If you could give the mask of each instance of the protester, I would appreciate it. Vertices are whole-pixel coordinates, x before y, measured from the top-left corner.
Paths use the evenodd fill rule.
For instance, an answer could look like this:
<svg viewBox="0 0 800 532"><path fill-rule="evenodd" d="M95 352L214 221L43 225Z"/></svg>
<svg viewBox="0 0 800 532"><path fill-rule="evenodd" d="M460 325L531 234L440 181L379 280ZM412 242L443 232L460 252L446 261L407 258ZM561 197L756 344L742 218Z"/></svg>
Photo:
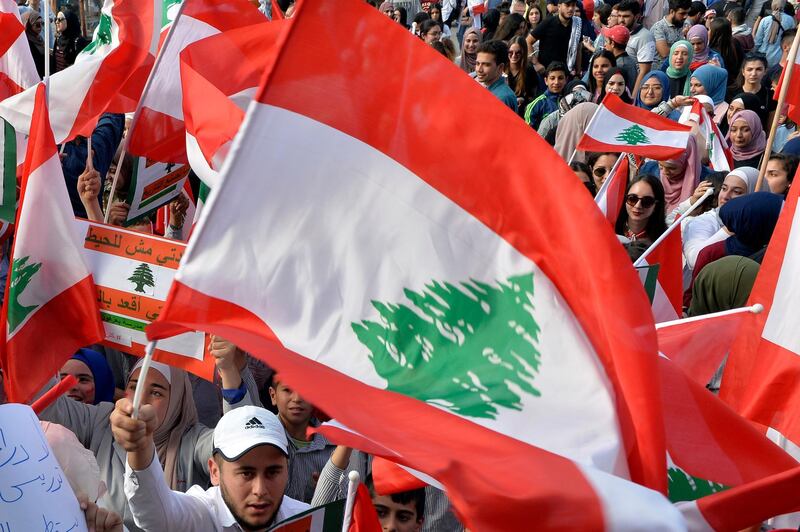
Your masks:
<svg viewBox="0 0 800 532"><path fill-rule="evenodd" d="M688 30L693 26L701 23L706 10L706 5L701 1L697 0L693 0L690 7L684 26L684 37Z"/></svg>
<svg viewBox="0 0 800 532"><path fill-rule="evenodd" d="M781 153L772 153L767 164L765 178L770 191L775 194L787 196L798 167L798 158L794 156Z"/></svg>
<svg viewBox="0 0 800 532"><path fill-rule="evenodd" d="M196 531L214 531L238 525L243 530L262 529L307 510L310 506L284 495L288 480L288 454L286 437L276 416L263 408L248 406L227 413L214 430L207 461L212 487L207 489L200 485L194 485L183 495L171 490L156 457L155 432L158 417L154 408L149 405L141 406L138 419L132 418L133 406L129 399L121 399L112 414L112 425L116 442L127 451L125 471L125 494L136 524L145 530Z"/></svg>
<svg viewBox="0 0 800 532"><path fill-rule="evenodd" d="M650 29L654 37L657 54L653 64L653 70L660 69L662 65L669 60L671 46L683 38L682 28L691 6L691 0L669 0L668 7L668 12L662 19L657 21Z"/></svg>
<svg viewBox="0 0 800 532"><path fill-rule="evenodd" d="M796 25L792 17L782 11L786 0L772 0L770 5L772 11L771 15L764 18L758 23L754 39L754 50L764 55L770 67L779 64L783 52L781 46L782 37L784 32L795 27Z"/></svg>
<svg viewBox="0 0 800 532"><path fill-rule="evenodd" d="M534 67L528 62L527 43L523 37L517 36L512 38L509 44L509 57L506 81L517 97L518 113L522 117L528 104L544 90L544 85Z"/></svg>
<svg viewBox="0 0 800 532"><path fill-rule="evenodd" d="M724 67L724 61L717 52L709 48L709 36L707 28L699 24L691 27L687 33L687 40L691 43L693 51L693 59L690 65L690 70L693 72L702 66L710 64L719 67Z"/></svg>
<svg viewBox="0 0 800 532"><path fill-rule="evenodd" d="M669 78L665 73L657 70L653 70L643 77L640 90L636 97L634 104L637 106L651 111L663 103L669 101Z"/></svg>
<svg viewBox="0 0 800 532"><path fill-rule="evenodd" d="M743 93L752 94L758 99L759 105L758 109L750 109L757 112L762 120L762 125L765 130L769 127L768 118L769 111L775 108L772 91L768 83L765 82L765 77L767 70L767 62L763 56L755 55L748 55L744 59L733 90L733 94Z"/></svg>
<svg viewBox="0 0 800 532"><path fill-rule="evenodd" d="M81 35L81 30L80 21L77 14L71 9L64 9L58 13L55 20L57 33L52 53L54 61L54 72L58 72L73 64L78 54L85 48L89 41Z"/></svg>
<svg viewBox="0 0 800 532"><path fill-rule="evenodd" d="M766 136L758 116L754 111L744 110L734 115L730 123L730 128L725 140L730 144L735 167L758 167L766 146Z"/></svg>
<svg viewBox="0 0 800 532"><path fill-rule="evenodd" d="M690 65L693 59L693 49L691 44L685 40L675 42L670 49L669 60L667 64L666 73L670 81L670 89L669 94L670 98L689 95L691 87Z"/></svg>
<svg viewBox="0 0 800 532"><path fill-rule="evenodd" d="M632 100L628 89L629 81L624 70L614 66L607 71L603 81L603 89L600 95L599 104L604 99L606 94L614 94L621 98L626 103L631 104Z"/></svg>
<svg viewBox="0 0 800 532"><path fill-rule="evenodd" d="M638 67L635 59L629 56L627 50L627 44L629 40L630 34L629 30L623 25L618 25L604 30L605 42L605 50L610 52L614 55L616 66L622 69L626 72L625 76L629 84L628 89L633 90L635 81L638 75Z"/></svg>
<svg viewBox="0 0 800 532"><path fill-rule="evenodd" d="M537 68L538 72L545 71L554 62L565 65L569 74L582 71L580 62L582 54L580 53L581 43L581 18L572 16L576 5L575 0L559 0L557 16L547 17L531 32L535 42L539 42L539 54L537 58Z"/></svg>
<svg viewBox="0 0 800 532"><path fill-rule="evenodd" d="M740 7L735 7L728 11L726 16L732 27L732 36L740 45L744 53L748 53L754 48L754 40L751 29L745 22L745 11Z"/></svg>
<svg viewBox="0 0 800 532"><path fill-rule="evenodd" d="M425 510L425 489L423 488L395 493L388 495L378 495L375 491L372 478L368 477L366 483L382 529L387 531L408 532L419 532L424 522Z"/></svg>
<svg viewBox="0 0 800 532"><path fill-rule="evenodd" d="M25 33L37 72L40 78L43 78L45 73L45 61L49 54L45 51L45 44L41 35L41 31L44 23L41 15L36 11L28 11L21 16L25 27Z"/></svg>
<svg viewBox="0 0 800 532"><path fill-rule="evenodd" d="M461 49L461 56L457 61L462 69L463 70L468 73L474 72L477 58L477 51L482 39L481 34L476 28L469 28L464 33Z"/></svg>
<svg viewBox="0 0 800 532"><path fill-rule="evenodd" d="M713 118L718 125L724 117L728 107L725 97L727 86L727 71L720 67L709 64L700 67L692 73L690 92L692 96L707 95L713 101L714 107Z"/></svg>
<svg viewBox="0 0 800 532"><path fill-rule="evenodd" d="M561 63L555 62L549 65L545 73L545 82L546 88L545 92L533 100L527 107L524 114L524 119L532 128L537 129L545 117L549 114L557 110L557 103L565 88L567 76L567 70L565 65Z"/></svg>
<svg viewBox="0 0 800 532"><path fill-rule="evenodd" d="M626 50L629 56L635 60L638 66L638 73L636 78L631 80L631 92L636 93L641 84L643 76L651 70L653 63L656 59L656 46L654 36L640 22L641 6L638 0L621 0L617 5L618 17L620 24L625 26L630 32L630 38L627 43Z"/></svg>
<svg viewBox="0 0 800 532"><path fill-rule="evenodd" d="M449 39L451 36L451 31L449 26L445 22L443 18L442 5L437 3L431 5L430 12L431 20L439 23L442 30L442 37L445 39Z"/></svg>
<svg viewBox="0 0 800 532"><path fill-rule="evenodd" d="M726 19L717 17L710 23L709 38L709 47L720 55L722 59L722 65L728 72L728 93L736 88L736 79L739 74L744 57L744 53L738 41L734 40L732 36L731 25Z"/></svg>
<svg viewBox="0 0 800 532"><path fill-rule="evenodd" d="M603 50L593 56L589 64L589 72L588 87L594 101L599 103L601 94L603 91L603 86L606 74L610 68L616 64L616 60L612 53L606 50Z"/></svg>
<svg viewBox="0 0 800 532"><path fill-rule="evenodd" d="M409 26L407 21L408 17L407 11L405 7L401 6L396 6L393 15L393 20L399 24L409 30Z"/></svg>
<svg viewBox="0 0 800 532"><path fill-rule="evenodd" d="M505 19L503 23L498 29L494 37L495 39L505 41L509 44L513 37L525 37L528 33L528 27L524 17L520 14L512 13Z"/></svg>
<svg viewBox="0 0 800 532"><path fill-rule="evenodd" d="M589 102L585 102L577 105L572 109L566 112L561 120L559 121L556 133L554 148L565 161L572 161L583 162L586 158L585 152L576 150L577 145L587 126L597 109L599 105Z"/></svg>
<svg viewBox="0 0 800 532"><path fill-rule="evenodd" d="M604 48L604 40L603 31L612 26L616 25L616 10L612 18L612 8L609 4L603 3L595 9L592 21L592 25L596 35L594 42L588 37L584 37L583 42L583 47L592 54Z"/></svg>
<svg viewBox="0 0 800 532"><path fill-rule="evenodd" d="M442 28L440 23L428 18L420 24L419 30L420 36L425 43L429 45L439 41L442 36Z"/></svg>
<svg viewBox="0 0 800 532"><path fill-rule="evenodd" d="M679 158L659 162L660 179L664 190L665 213L670 213L684 201L690 198L698 185L700 180L701 168L701 162L694 137L690 137L687 149Z"/></svg>
<svg viewBox="0 0 800 532"><path fill-rule="evenodd" d="M759 270L759 264L751 259L741 256L726 256L708 265L698 274L692 287L691 303L688 309L688 316L692 317L744 307L747 302Z"/></svg>
<svg viewBox="0 0 800 532"><path fill-rule="evenodd" d="M591 170L593 179L596 187L599 191L605 181L610 175L612 170L620 155L617 153L608 153L594 152L588 154L586 161Z"/></svg>
<svg viewBox="0 0 800 532"><path fill-rule="evenodd" d="M480 83L512 110L517 113L517 98L515 94L510 88L503 77L503 73L508 63L508 47L503 41L492 40L481 43L477 49L476 68L476 80Z"/></svg>
<svg viewBox="0 0 800 532"><path fill-rule="evenodd" d="M567 113L580 104L586 102L591 102L592 99L584 83L578 80L572 80L565 90L565 95L558 102L558 110L546 116L542 121L537 131L549 144L554 145L556 141L558 128L561 120Z"/></svg>
<svg viewBox="0 0 800 532"><path fill-rule="evenodd" d="M741 92L731 99L725 118L720 124L720 130L723 134L727 134L729 130L731 121L736 113L745 110L749 110L754 112L758 115L761 122L762 129L766 129L767 116L765 110L761 108L761 103L755 94Z"/></svg>
<svg viewBox="0 0 800 532"><path fill-rule="evenodd" d="M103 355L91 349L82 348L62 367L59 373L62 379L69 375L75 376L77 383L67 392L67 396L79 402L96 405L102 402L113 402L115 398L115 386L114 379L111 369Z"/></svg>
<svg viewBox="0 0 800 532"><path fill-rule="evenodd" d="M576 175L586 187L589 192L593 197L596 195L597 191L594 181L591 177L591 169L586 163L577 161L570 164L570 168L574 171Z"/></svg>
<svg viewBox="0 0 800 532"><path fill-rule="evenodd" d="M653 242L666 230L665 215L664 190L659 179L647 174L636 176L627 186L625 196L625 202L618 216L615 228L616 233L632 241L645 240Z"/></svg>

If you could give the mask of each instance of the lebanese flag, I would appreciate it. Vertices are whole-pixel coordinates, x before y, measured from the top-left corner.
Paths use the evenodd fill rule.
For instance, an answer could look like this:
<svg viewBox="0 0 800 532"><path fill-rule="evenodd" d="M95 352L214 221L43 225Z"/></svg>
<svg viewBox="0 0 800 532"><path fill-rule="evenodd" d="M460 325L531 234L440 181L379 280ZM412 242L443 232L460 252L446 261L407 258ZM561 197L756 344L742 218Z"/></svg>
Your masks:
<svg viewBox="0 0 800 532"><path fill-rule="evenodd" d="M2 363L5 377L5 388L11 402L28 402L80 347L102 341L104 337L92 276L81 255L82 237L74 231L73 216L57 150L49 122L44 83L37 85L31 133L22 178L22 195L16 223L16 231L2 315L5 344Z"/></svg>
<svg viewBox="0 0 800 532"><path fill-rule="evenodd" d="M770 518L783 514L800 510L797 494L800 489L800 465L796 467L756 481L691 502L677 504L682 513L690 530L700 532L726 530L740 530L757 525Z"/></svg>
<svg viewBox="0 0 800 532"><path fill-rule="evenodd" d="M0 101L19 93L36 84L40 79L37 72L19 13L19 9L15 0L0 0Z"/></svg>
<svg viewBox="0 0 800 532"><path fill-rule="evenodd" d="M224 32L189 45L181 52L180 63L183 109L186 132L186 151L188 160L196 174L213 188L219 180L219 171L245 116L245 112L260 84L260 80L267 65L274 63L278 48L276 44L282 32L288 28L289 22L262 23Z"/></svg>
<svg viewBox="0 0 800 532"><path fill-rule="evenodd" d="M796 216L800 187L792 187L772 236L749 299L748 304L761 303L766 310L742 327L729 355L721 387L721 397L746 418L777 430L797 445L800 440L800 388L796 385L800 376L800 315L797 311L797 302L800 298L800 216Z"/></svg>
<svg viewBox="0 0 800 532"><path fill-rule="evenodd" d="M372 463L372 474L375 491L382 495L387 495L426 487L427 483L397 464L379 456L374 456Z"/></svg>
<svg viewBox="0 0 800 532"><path fill-rule="evenodd" d="M680 123L684 124L688 121L693 121L697 123L705 139L708 152L709 166L716 171L729 171L734 168L732 155L722 134L718 126L709 115L701 101L695 100L691 107L689 112L681 116Z"/></svg>
<svg viewBox="0 0 800 532"><path fill-rule="evenodd" d="M365 484L359 483L356 494L350 522L348 526L348 532L382 532L383 529L379 521L378 515L373 503L369 492Z"/></svg>
<svg viewBox="0 0 800 532"><path fill-rule="evenodd" d="M682 297L683 293L682 278L682 241L679 220L667 229L668 233L664 240L656 241L633 265L637 267L659 265L657 284L652 304L652 312L656 323L675 320L682 316Z"/></svg>
<svg viewBox="0 0 800 532"><path fill-rule="evenodd" d="M726 311L667 322L658 323L656 327L658 338L659 350L685 372L687 376L702 386L708 384L728 353L741 327L747 322L754 321L757 314L763 311L763 307L757 306L740 308L736 312Z"/></svg>
<svg viewBox="0 0 800 532"><path fill-rule="evenodd" d="M469 0L468 5L473 15L479 15L487 12L488 10L483 0Z"/></svg>
<svg viewBox="0 0 800 532"><path fill-rule="evenodd" d="M659 160L666 160L679 157L687 148L691 129L659 115L623 102L619 97L608 93L596 111L577 146L579 150L599 152L624 152Z"/></svg>
<svg viewBox="0 0 800 532"><path fill-rule="evenodd" d="M285 16L278 3L277 0L271 0L271 8L272 20L284 20Z"/></svg>
<svg viewBox="0 0 800 532"><path fill-rule="evenodd" d="M791 121L800 122L800 65L800 54L797 54L794 59L794 65L788 87L786 91L785 101L788 105L787 113ZM773 99L777 101L782 90L787 69L788 68L784 67L781 74L778 85L773 95Z"/></svg>
<svg viewBox="0 0 800 532"><path fill-rule="evenodd" d="M428 474L460 494L456 503L473 528L524 529L541 493L530 481L534 445L666 492L663 422L656 388L656 340L648 302L628 258L602 216L561 158L491 95L402 28L362 2L309 0L301 4L275 62L252 104L218 189L211 194L163 311L150 330L151 338L162 338L191 327L218 334L268 361L312 403L325 405L327 413L371 439L403 453L406 465ZM498 147L456 118L422 122L417 117L453 103L471 107L481 131L502 131L513 140ZM451 160L456 148L432 141L455 135L466 137L469 152L496 151L489 168ZM489 451L505 458L492 471L500 481L487 483L482 459ZM402 69L377 68L393 62L426 65L426 76L406 76ZM559 235L580 231L594 246L577 250ZM399 420L373 423L386 409L398 411ZM385 94L405 94L414 105L388 101ZM317 47L320 34L338 46ZM539 229L559 222L559 234ZM442 452L429 453L434 438ZM443 76L453 80L446 88L438 82ZM361 398L358 409L352 408L352 396ZM548 170L531 176L530 167ZM500 177L487 182L486 171ZM565 193L576 201L560 202Z"/></svg>
<svg viewBox="0 0 800 532"><path fill-rule="evenodd" d="M187 163L185 130L181 86L180 52L190 44L221 33L250 25L266 26L270 22L247 0L186 0L163 43L157 63L151 73L147 90L142 96L135 121L131 128L128 149L130 153L162 162ZM226 66L235 73L239 67L232 57ZM210 106L206 101L199 105ZM211 61L213 56L205 58Z"/></svg>
<svg viewBox="0 0 800 532"><path fill-rule="evenodd" d="M154 33L154 22L156 14L161 15L161 0L157 0L158 11L153 0L106 0L92 42L78 55L74 65L52 75L49 84L49 105L52 110L51 121L56 142L60 144L80 135L89 136L93 130L100 115L105 111L122 112L134 111L132 106L126 109L110 108L111 104L120 101L120 90L147 59ZM11 123L19 133L29 134L34 106L36 88L31 88L0 102L0 115Z"/></svg>
<svg viewBox="0 0 800 532"><path fill-rule="evenodd" d="M630 167L627 155L623 153L617 160L611 173L606 179L595 197L595 202L611 225L614 229L618 217L625 200L625 192L629 178L629 169Z"/></svg>

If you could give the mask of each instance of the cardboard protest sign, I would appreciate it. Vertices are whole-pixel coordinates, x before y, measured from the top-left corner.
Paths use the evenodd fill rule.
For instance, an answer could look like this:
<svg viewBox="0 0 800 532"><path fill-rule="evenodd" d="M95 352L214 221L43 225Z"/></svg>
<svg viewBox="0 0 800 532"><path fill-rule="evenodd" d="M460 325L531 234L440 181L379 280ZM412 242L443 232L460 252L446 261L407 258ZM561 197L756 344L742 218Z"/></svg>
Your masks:
<svg viewBox="0 0 800 532"><path fill-rule="evenodd" d="M126 202L130 207L125 225L131 225L179 196L188 177L190 166L158 162L142 157L136 157Z"/></svg>
<svg viewBox="0 0 800 532"><path fill-rule="evenodd" d="M85 260L93 276L97 291L97 299L106 335L104 344L125 352L143 356L147 340L145 328L159 316L165 301L186 245L181 242L80 219L74 222L79 225L81 234L85 235L83 250ZM154 359L185 369L210 380L213 373L213 361L204 362L205 341L203 332L188 332L159 342Z"/></svg>
<svg viewBox="0 0 800 532"><path fill-rule="evenodd" d="M45 437L38 419L30 406L15 403L0 405L0 531L5 532L32 530L85 532L87 530L85 517L65 474L62 470Z"/></svg>

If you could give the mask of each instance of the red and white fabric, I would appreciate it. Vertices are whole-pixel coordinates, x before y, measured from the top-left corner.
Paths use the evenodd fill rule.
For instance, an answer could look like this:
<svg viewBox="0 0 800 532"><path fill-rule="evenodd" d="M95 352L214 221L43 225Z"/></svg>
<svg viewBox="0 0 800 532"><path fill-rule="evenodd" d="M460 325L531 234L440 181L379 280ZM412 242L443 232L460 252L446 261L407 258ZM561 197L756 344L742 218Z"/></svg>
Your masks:
<svg viewBox="0 0 800 532"><path fill-rule="evenodd" d="M13 0L0 0L0 101L21 92L37 83L39 78L25 33L24 26L20 18L17 3Z"/></svg>
<svg viewBox="0 0 800 532"><path fill-rule="evenodd" d="M595 197L595 201L599 208L611 225L612 228L615 227L618 217L625 200L625 192L627 187L629 176L629 161L626 154L622 154L618 159L613 168L611 173L606 179Z"/></svg>
<svg viewBox="0 0 800 532"><path fill-rule="evenodd" d="M682 264L682 244L680 222L675 222L670 233L659 243L636 261L635 266L650 266L659 264L658 279L652 303L652 312L656 323L675 320L682 316L682 297L683 293Z"/></svg>
<svg viewBox="0 0 800 532"><path fill-rule="evenodd" d="M82 237L73 229L73 215L57 149L49 123L44 83L36 86L36 102L23 172L22 191L2 316L4 386L11 402L27 402L60 368L65 361L80 347L99 342L104 338L92 277L81 253Z"/></svg>

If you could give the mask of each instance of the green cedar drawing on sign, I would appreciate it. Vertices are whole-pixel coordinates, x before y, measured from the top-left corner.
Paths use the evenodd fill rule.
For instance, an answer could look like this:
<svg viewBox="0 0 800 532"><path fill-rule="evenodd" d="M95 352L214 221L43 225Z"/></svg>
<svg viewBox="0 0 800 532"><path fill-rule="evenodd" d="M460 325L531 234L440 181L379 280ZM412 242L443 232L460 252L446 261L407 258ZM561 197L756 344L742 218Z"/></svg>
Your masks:
<svg viewBox="0 0 800 532"><path fill-rule="evenodd" d="M540 366L540 354L536 346L540 329L533 316L533 273L510 278L492 285L473 280L456 285L445 282L431 281L420 293L407 289L403 291L412 305L371 301L380 316L380 322L366 321L351 324L358 340L368 348L370 359L377 373L388 382L388 389L440 406L463 416L496 419L500 408L522 410L522 394L539 397L541 393L532 384Z"/></svg>
<svg viewBox="0 0 800 532"><path fill-rule="evenodd" d="M668 495L671 502L675 503L683 501L692 501L711 494L726 490L728 486L692 476L677 467L668 467Z"/></svg>
<svg viewBox="0 0 800 532"><path fill-rule="evenodd" d="M155 287L153 273L149 265L145 263L141 263L134 271L132 275L126 280L128 280L135 284L134 290L138 292L145 293L145 286Z"/></svg>
<svg viewBox="0 0 800 532"><path fill-rule="evenodd" d="M93 41L85 47L82 53L94 53L100 46L112 44L112 35L111 31L112 27L112 21L110 16L103 12L100 17Z"/></svg>
<svg viewBox="0 0 800 532"><path fill-rule="evenodd" d="M651 143L649 139L646 135L644 129L637 124L623 130L614 140L624 142L629 145L635 146L639 144L649 144Z"/></svg>
<svg viewBox="0 0 800 532"><path fill-rule="evenodd" d="M43 264L35 263L28 264L29 256L13 259L10 275L11 275L11 280L9 284L8 305L8 315L7 320L9 333L15 331L20 324L25 320L28 315L36 309L40 305L24 306L19 302L19 298L29 284L32 279L38 272Z"/></svg>

